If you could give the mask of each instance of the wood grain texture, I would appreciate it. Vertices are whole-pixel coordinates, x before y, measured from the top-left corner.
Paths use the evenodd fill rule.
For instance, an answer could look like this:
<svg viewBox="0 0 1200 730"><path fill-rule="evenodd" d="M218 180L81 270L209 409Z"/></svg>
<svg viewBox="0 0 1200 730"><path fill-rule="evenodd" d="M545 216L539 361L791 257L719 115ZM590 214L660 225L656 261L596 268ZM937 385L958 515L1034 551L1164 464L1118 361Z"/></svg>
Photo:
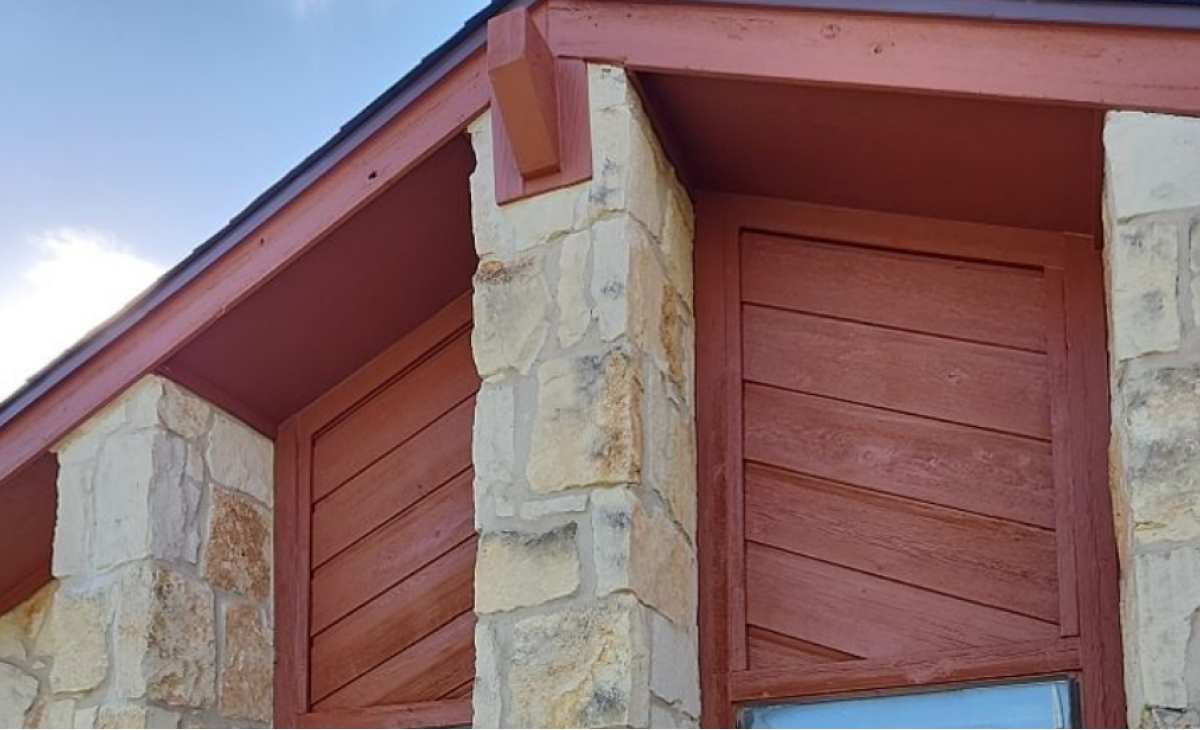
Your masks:
<svg viewBox="0 0 1200 730"><path fill-rule="evenodd" d="M966 424L1046 439L1050 436L1047 358L1042 355L756 306L746 306L743 312L743 346L746 380Z"/></svg>
<svg viewBox="0 0 1200 730"><path fill-rule="evenodd" d="M749 623L772 631L857 656L876 658L926 652L938 647L945 649L1058 639L1058 626L803 557L750 542L747 551L747 602Z"/></svg>
<svg viewBox="0 0 1200 730"><path fill-rule="evenodd" d="M1059 620L1054 532L875 493L753 464L747 466L747 498L746 537L752 541L954 596L1049 621Z"/></svg>
<svg viewBox="0 0 1200 730"><path fill-rule="evenodd" d="M316 704L316 709L359 708L385 704L400 704L419 701L429 697L440 697L467 682L474 676L474 612L468 611L398 654Z"/></svg>
<svg viewBox="0 0 1200 730"><path fill-rule="evenodd" d="M474 533L473 470L468 470L428 496L409 510L390 521L313 572L311 632L315 634L447 552Z"/></svg>
<svg viewBox="0 0 1200 730"><path fill-rule="evenodd" d="M731 676L731 697L736 701L827 696L847 693L910 689L948 684L1060 675L1076 671L1081 667L1078 641L1073 638L987 647L921 652L910 656L816 665L802 664L736 673Z"/></svg>
<svg viewBox="0 0 1200 730"><path fill-rule="evenodd" d="M795 670L798 666L819 665L833 662L852 661L861 659L850 654L799 640L792 637L755 626L750 626L747 632L747 645L748 669L755 670L776 668Z"/></svg>
<svg viewBox="0 0 1200 730"><path fill-rule="evenodd" d="M313 497L318 501L397 445L402 443L476 391L479 386L468 335L462 334L415 367L412 371L346 416L318 438L314 446Z"/></svg>
<svg viewBox="0 0 1200 730"><path fill-rule="evenodd" d="M473 704L470 698L433 701L360 709L333 709L301 714L297 719L296 727L317 729L328 728L438 728L470 727L473 717Z"/></svg>
<svg viewBox="0 0 1200 730"><path fill-rule="evenodd" d="M411 438L376 461L317 504L313 516L313 565L320 566L330 558L471 466L471 435L474 418L474 398L471 397L437 419Z"/></svg>
<svg viewBox="0 0 1200 730"><path fill-rule="evenodd" d="M397 654L473 607L476 540L471 538L312 638L311 661L313 699L319 700Z"/></svg>
<svg viewBox="0 0 1200 730"><path fill-rule="evenodd" d="M1033 270L757 234L743 235L743 299L747 302L964 339L1040 351L1045 351L1043 286L1040 273Z"/></svg>
<svg viewBox="0 0 1200 730"><path fill-rule="evenodd" d="M792 471L976 513L1052 528L1054 524L1054 504L1049 445L1036 441L754 385L745 386L745 456L750 460L783 467Z"/></svg>

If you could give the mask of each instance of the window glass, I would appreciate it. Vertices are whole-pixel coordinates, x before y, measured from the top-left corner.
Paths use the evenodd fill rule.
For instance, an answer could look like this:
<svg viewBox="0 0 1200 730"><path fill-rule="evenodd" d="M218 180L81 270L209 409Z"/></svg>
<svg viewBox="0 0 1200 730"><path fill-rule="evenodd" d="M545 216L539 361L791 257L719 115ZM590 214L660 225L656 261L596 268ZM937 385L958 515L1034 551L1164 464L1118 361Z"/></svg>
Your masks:
<svg viewBox="0 0 1200 730"><path fill-rule="evenodd" d="M1070 679L998 685L963 687L925 692L747 706L741 710L739 725L746 728L1077 728L1074 695L1074 683Z"/></svg>

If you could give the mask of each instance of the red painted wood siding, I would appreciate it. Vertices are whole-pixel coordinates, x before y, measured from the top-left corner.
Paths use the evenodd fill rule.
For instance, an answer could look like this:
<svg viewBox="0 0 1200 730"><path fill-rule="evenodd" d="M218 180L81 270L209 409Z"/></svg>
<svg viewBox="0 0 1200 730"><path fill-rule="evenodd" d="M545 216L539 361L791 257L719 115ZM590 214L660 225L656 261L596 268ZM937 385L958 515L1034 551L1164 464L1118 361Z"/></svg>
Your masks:
<svg viewBox="0 0 1200 730"><path fill-rule="evenodd" d="M1106 488L1090 439L1105 428L1103 381L1069 357L1069 341L1089 363L1103 365L1103 311L1095 297L1096 252L1086 238L723 196L704 196L698 204L697 299L700 406L702 621L706 725L727 726L742 702L966 681L1066 674L1081 677L1088 726L1118 723L1122 720L1114 553ZM1073 394L1086 381L1088 399Z"/></svg>
<svg viewBox="0 0 1200 730"><path fill-rule="evenodd" d="M296 593L304 612L283 627L293 641L280 643L280 651L302 651L304 661L294 671L303 676L289 689L290 719L308 726L430 725L462 723L464 698L469 702L474 679L473 597L475 545L471 442L475 395L479 386L470 348L470 301L464 296L304 411L293 427L298 433L295 451L297 497L305 513L296 523L302 553L283 574L276 591Z"/></svg>

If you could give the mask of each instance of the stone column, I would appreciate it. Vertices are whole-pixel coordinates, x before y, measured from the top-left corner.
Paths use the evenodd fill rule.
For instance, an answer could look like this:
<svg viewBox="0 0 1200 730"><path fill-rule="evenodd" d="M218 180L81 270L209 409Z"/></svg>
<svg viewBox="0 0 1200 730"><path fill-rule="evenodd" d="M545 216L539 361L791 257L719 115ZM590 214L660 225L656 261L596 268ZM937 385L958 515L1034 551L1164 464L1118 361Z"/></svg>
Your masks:
<svg viewBox="0 0 1200 730"><path fill-rule="evenodd" d="M1200 328L1200 120L1119 111L1108 115L1104 136L1106 155L1106 269L1110 314L1111 389L1113 426L1112 471L1118 538L1122 553L1122 612L1129 720L1131 727L1195 726L1200 723L1200 612Z"/></svg>
<svg viewBox="0 0 1200 730"><path fill-rule="evenodd" d="M37 727L198 727L262 725L270 721L272 676L271 588L273 451L270 441L167 380L149 376L59 445L59 504L54 547L52 599L36 598L20 611L22 651L39 682L26 724Z"/></svg>
<svg viewBox="0 0 1200 730"><path fill-rule="evenodd" d="M691 208L621 68L593 65L588 68L594 172L592 181L502 206L495 202L490 118L485 115L470 128L478 162L471 182L476 245L481 261L475 280L475 359L484 382L477 403L474 448L477 526L481 535L476 573L477 651L475 722L478 727L695 727L699 713L696 611L696 473L694 419Z"/></svg>

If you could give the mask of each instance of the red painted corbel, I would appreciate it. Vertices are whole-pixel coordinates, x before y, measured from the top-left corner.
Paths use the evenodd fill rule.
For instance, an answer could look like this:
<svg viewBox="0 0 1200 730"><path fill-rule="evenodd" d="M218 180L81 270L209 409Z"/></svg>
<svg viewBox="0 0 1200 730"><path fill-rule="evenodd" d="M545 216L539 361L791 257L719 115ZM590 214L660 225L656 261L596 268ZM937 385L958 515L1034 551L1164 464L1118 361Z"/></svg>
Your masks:
<svg viewBox="0 0 1200 730"><path fill-rule="evenodd" d="M527 9L518 8L491 19L488 26L488 71L491 87L493 144L497 199L501 204L576 183L590 178L592 174L586 64L578 59L556 59Z"/></svg>

